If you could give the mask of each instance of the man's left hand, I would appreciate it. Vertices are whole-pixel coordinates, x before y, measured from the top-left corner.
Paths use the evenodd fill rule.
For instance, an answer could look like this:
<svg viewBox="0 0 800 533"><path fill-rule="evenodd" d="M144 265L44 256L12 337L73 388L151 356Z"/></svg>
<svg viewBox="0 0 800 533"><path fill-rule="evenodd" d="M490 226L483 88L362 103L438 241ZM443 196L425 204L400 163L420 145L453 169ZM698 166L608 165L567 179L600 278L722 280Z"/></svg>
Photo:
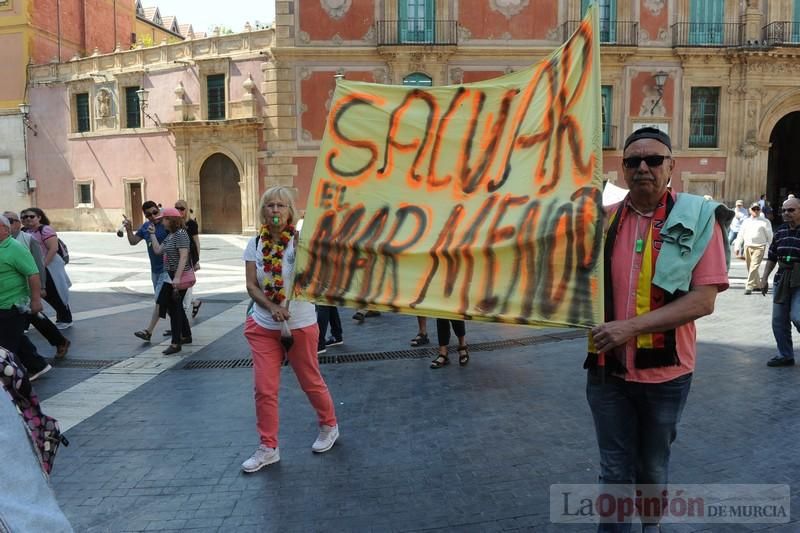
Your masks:
<svg viewBox="0 0 800 533"><path fill-rule="evenodd" d="M625 343L626 341L635 336L635 332L631 326L630 321L626 320L618 320L605 323L593 328L591 332L593 337L594 344L598 352L606 352Z"/></svg>
<svg viewBox="0 0 800 533"><path fill-rule="evenodd" d="M32 315L38 314L39 313L43 311L43 306L41 300L41 299L36 298L38 299L32 299L30 305L30 311Z"/></svg>

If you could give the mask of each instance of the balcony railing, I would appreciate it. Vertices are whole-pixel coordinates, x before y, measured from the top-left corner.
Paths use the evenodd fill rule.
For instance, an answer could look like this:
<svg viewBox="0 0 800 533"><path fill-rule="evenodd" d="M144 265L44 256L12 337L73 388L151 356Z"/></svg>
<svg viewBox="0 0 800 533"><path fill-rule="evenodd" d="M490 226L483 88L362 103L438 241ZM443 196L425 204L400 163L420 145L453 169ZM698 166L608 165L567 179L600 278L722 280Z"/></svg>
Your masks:
<svg viewBox="0 0 800 533"><path fill-rule="evenodd" d="M800 22L790 21L777 21L769 24L763 28L764 34L764 39L769 46L800 46Z"/></svg>
<svg viewBox="0 0 800 533"><path fill-rule="evenodd" d="M396 45L413 45L436 46L457 45L457 21L451 20L405 19L403 20L383 20L377 22L377 42L379 46Z"/></svg>
<svg viewBox="0 0 800 533"><path fill-rule="evenodd" d="M677 23L672 26L673 42L673 47L734 47L742 44L743 28L743 24L737 23Z"/></svg>
<svg viewBox="0 0 800 533"><path fill-rule="evenodd" d="M603 125L602 138L602 149L616 149L616 142L617 126L611 125Z"/></svg>
<svg viewBox="0 0 800 533"><path fill-rule="evenodd" d="M600 20L599 25L599 37L601 45L614 46L638 46L638 23L626 21ZM566 42L578 27L581 21L567 21L562 26L562 42Z"/></svg>

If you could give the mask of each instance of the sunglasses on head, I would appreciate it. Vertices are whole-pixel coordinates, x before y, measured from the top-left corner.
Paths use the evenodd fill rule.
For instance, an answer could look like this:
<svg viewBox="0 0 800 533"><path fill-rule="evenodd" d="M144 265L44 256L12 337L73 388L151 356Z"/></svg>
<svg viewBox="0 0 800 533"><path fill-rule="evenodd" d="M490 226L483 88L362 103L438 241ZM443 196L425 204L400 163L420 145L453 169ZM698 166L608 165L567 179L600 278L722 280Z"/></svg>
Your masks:
<svg viewBox="0 0 800 533"><path fill-rule="evenodd" d="M651 155L642 157L636 156L628 157L623 159L623 167L630 169L634 169L639 168L643 160L649 168L657 167L662 165L665 159L670 159L670 156L658 155Z"/></svg>
<svg viewBox="0 0 800 533"><path fill-rule="evenodd" d="M36 215L34 214L27 214L21 216L21 219L32 219L36 217Z"/></svg>

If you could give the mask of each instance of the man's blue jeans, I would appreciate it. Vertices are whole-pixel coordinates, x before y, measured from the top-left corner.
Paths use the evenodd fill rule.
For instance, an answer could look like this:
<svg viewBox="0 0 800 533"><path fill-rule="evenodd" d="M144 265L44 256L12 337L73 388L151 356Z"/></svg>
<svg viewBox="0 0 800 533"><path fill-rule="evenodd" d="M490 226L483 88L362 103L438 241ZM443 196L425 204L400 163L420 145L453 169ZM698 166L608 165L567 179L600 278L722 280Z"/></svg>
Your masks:
<svg viewBox="0 0 800 533"><path fill-rule="evenodd" d="M668 480L668 470L671 445L677 434L676 428L681 416L690 389L692 374L687 374L670 381L656 384L628 382L611 376L603 384L598 377L589 375L587 382L587 399L593 416L600 455L601 470L600 483L604 485L628 485L632 488L637 485L655 485L666 487ZM630 531L631 524L601 523L597 531L622 533Z"/></svg>
<svg viewBox="0 0 800 533"><path fill-rule="evenodd" d="M780 356L786 358L794 358L792 337L792 324L800 332L800 288L795 288L791 290L790 301L782 304L777 303L773 303L772 326L773 332L777 345Z"/></svg>

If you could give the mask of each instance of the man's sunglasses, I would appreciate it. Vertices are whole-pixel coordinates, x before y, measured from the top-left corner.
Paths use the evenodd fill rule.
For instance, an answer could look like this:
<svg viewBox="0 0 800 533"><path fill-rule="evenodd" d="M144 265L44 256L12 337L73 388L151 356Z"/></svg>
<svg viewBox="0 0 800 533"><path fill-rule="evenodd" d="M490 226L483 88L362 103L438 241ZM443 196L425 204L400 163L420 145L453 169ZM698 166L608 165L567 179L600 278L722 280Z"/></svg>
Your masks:
<svg viewBox="0 0 800 533"><path fill-rule="evenodd" d="M671 159L671 156L657 155L651 155L642 157L634 156L623 159L623 167L630 169L634 169L639 168L643 160L649 168L657 167L662 165L665 159Z"/></svg>
<svg viewBox="0 0 800 533"><path fill-rule="evenodd" d="M156 211L151 211L147 212L147 216L156 216L160 214L160 211L158 210L154 210Z"/></svg>
<svg viewBox="0 0 800 533"><path fill-rule="evenodd" d="M783 212L793 213L796 209L794 208L783 208L782 211Z"/></svg>
<svg viewBox="0 0 800 533"><path fill-rule="evenodd" d="M176 206L175 208L180 211L185 211L186 208L181 206Z"/></svg>

